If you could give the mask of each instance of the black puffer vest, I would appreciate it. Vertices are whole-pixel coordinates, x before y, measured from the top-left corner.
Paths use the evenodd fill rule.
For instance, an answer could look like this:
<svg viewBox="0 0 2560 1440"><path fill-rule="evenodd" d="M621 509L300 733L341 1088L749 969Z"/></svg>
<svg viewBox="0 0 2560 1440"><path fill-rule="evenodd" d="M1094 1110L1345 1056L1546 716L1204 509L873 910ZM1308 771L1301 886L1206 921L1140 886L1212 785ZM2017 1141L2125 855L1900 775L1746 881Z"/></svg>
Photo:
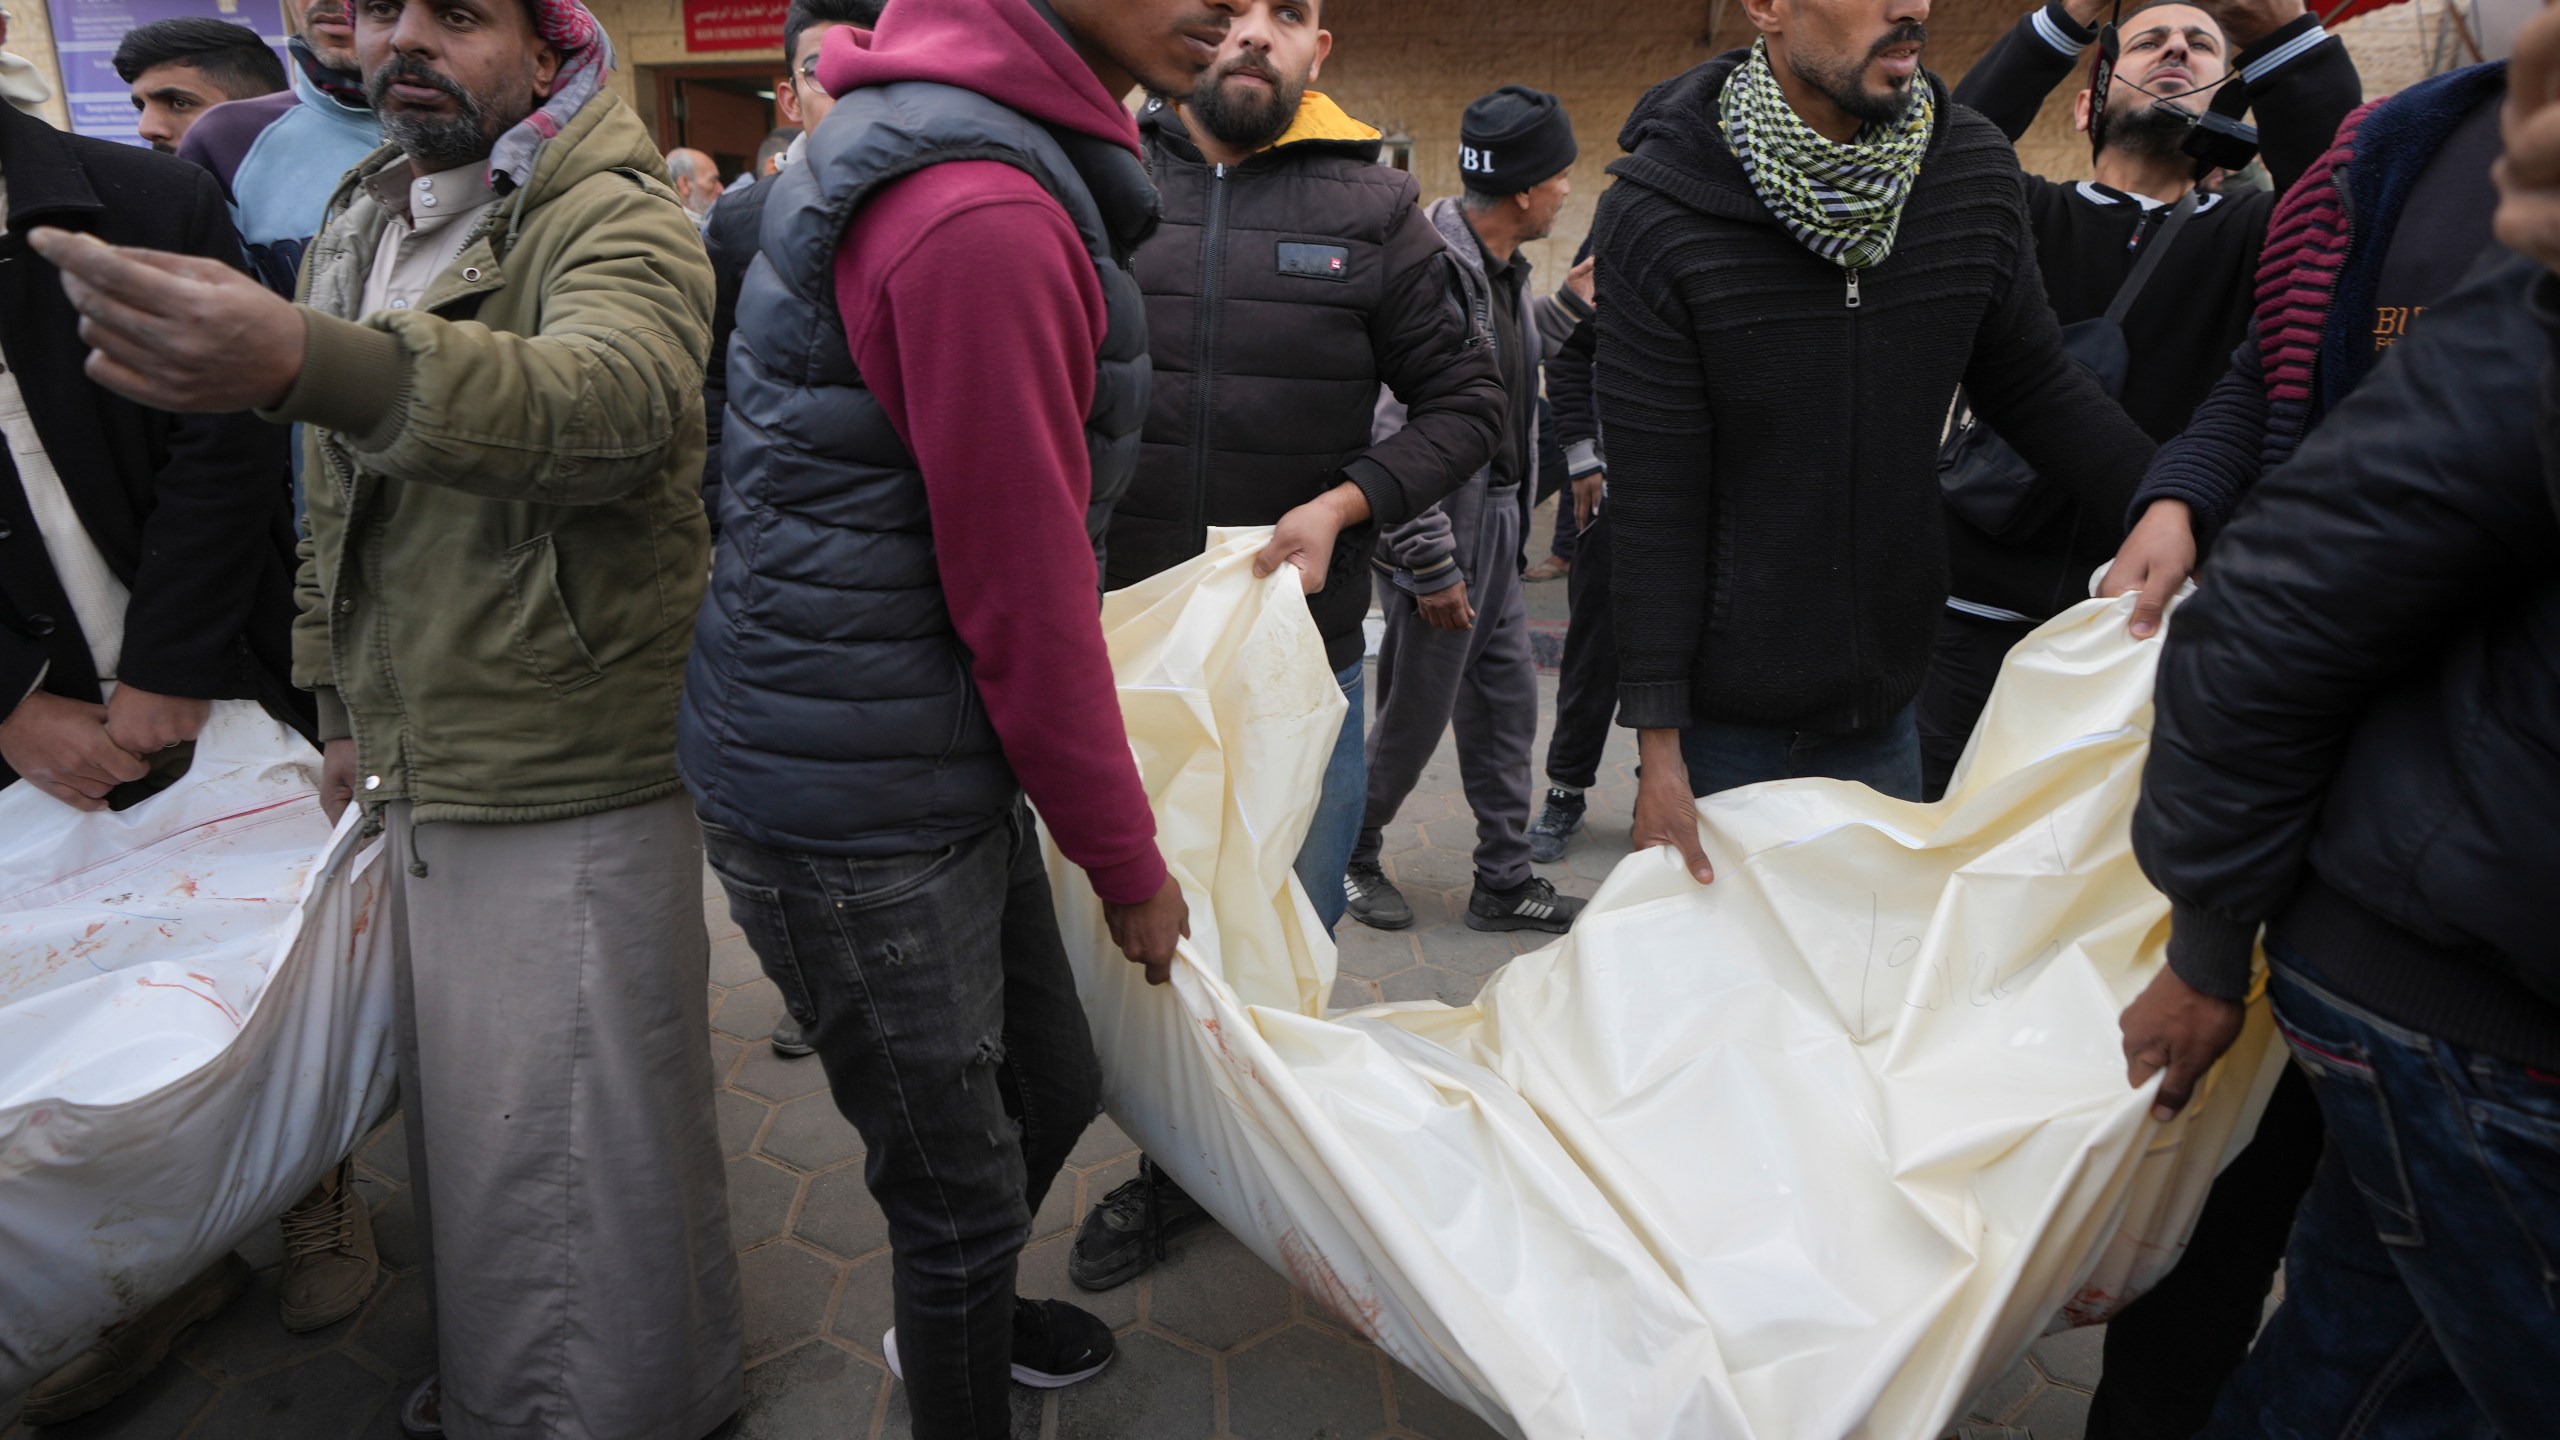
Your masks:
<svg viewBox="0 0 2560 1440"><path fill-rule="evenodd" d="M741 293L730 359L720 540L681 703L678 760L705 817L764 845L833 854L882 855L941 849L1004 816L1019 790L971 679L971 657L952 627L938 570L926 489L916 462L854 367L834 293L834 257L856 209L875 188L939 162L989 159L1022 168L1058 200L1084 240L1100 278L1108 317L1086 429L1094 479L1087 525L1099 555L1110 511L1134 469L1149 388L1144 305L1127 259L1156 223L1156 198L1135 155L1108 142L1049 128L974 92L921 81L850 91L811 137L805 158L773 179L757 259Z"/></svg>

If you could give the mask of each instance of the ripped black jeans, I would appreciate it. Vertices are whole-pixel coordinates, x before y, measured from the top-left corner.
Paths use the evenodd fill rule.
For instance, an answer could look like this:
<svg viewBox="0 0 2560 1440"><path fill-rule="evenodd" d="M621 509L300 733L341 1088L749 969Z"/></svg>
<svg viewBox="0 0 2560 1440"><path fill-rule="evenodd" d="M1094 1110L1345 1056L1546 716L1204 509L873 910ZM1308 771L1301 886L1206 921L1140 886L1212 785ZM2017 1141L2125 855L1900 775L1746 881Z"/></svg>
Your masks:
<svg viewBox="0 0 2560 1440"><path fill-rule="evenodd" d="M1030 812L1019 802L1008 819L946 850L877 860L773 849L706 823L706 848L740 926L824 1065L836 1104L866 1142L866 1183L883 1210L891 1239L899 1355L917 1440L1002 1440L1009 1432L1009 1359L1017 1261L1035 1213L1077 1140L1100 1108L1100 1071L1052 910L1051 894Z"/></svg>

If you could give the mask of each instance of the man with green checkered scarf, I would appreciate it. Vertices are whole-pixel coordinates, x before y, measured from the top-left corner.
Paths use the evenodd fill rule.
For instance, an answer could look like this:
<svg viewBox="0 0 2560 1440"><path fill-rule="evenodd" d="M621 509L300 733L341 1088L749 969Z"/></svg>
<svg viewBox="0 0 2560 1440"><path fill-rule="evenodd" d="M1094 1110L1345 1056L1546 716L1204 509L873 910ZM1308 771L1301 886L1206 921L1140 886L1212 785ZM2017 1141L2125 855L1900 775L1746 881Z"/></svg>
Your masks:
<svg viewBox="0 0 2560 1440"><path fill-rule="evenodd" d="M1654 88L1630 116L1593 231L1600 287L1597 396L1609 449L1621 721L1641 732L1636 844L1672 844L1701 884L1714 877L1696 826L1694 798L1741 785L1805 775L1857 780L1902 798L1918 798L1921 762L1912 711L1947 591L1945 539L1934 457L1958 386L2050 487L2031 503L2116 525L2154 445L2084 369L2069 362L2043 288L2014 152L1990 121L1949 101L1943 82L1923 67L1929 0L1743 0L1756 40Z"/></svg>

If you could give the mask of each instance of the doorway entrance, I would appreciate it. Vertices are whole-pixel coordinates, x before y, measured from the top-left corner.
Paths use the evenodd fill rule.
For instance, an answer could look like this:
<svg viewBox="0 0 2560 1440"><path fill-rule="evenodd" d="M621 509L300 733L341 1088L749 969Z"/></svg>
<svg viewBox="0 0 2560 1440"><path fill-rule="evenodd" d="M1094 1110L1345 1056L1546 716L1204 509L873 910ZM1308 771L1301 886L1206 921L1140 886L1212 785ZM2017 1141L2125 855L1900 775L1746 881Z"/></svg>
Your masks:
<svg viewBox="0 0 2560 1440"><path fill-rule="evenodd" d="M663 150L685 145L711 155L724 181L750 170L758 147L779 122L772 91L784 71L780 60L677 65L649 67L647 74L655 85L657 132Z"/></svg>

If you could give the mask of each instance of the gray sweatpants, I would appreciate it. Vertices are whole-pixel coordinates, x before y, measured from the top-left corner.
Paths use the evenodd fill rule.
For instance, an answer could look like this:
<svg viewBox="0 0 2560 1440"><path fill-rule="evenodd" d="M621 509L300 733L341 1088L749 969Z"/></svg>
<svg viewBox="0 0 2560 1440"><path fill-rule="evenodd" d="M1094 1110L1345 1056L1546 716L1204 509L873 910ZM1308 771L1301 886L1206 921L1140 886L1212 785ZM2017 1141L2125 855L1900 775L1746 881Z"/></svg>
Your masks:
<svg viewBox="0 0 2560 1440"><path fill-rule="evenodd" d="M1476 876L1488 888L1508 890L1530 879L1531 758L1538 713L1536 682L1518 565L1520 518L1517 503L1494 497L1485 504L1475 553L1464 566L1477 621L1469 631L1438 630L1422 621L1415 600L1385 575L1375 578L1387 625L1376 667L1374 720L1367 741L1367 802L1354 862L1375 865L1382 847L1382 827L1393 819L1453 722L1462 785L1477 821Z"/></svg>
<svg viewBox="0 0 2560 1440"><path fill-rule="evenodd" d="M432 823L412 831L409 803L386 806L393 892L387 918L399 936L400 1061L414 1203L436 1316L444 1433L460 1440L698 1440L741 1406L743 1299L729 1230L707 1029L702 840L690 801L681 794L576 819L517 824Z"/></svg>

